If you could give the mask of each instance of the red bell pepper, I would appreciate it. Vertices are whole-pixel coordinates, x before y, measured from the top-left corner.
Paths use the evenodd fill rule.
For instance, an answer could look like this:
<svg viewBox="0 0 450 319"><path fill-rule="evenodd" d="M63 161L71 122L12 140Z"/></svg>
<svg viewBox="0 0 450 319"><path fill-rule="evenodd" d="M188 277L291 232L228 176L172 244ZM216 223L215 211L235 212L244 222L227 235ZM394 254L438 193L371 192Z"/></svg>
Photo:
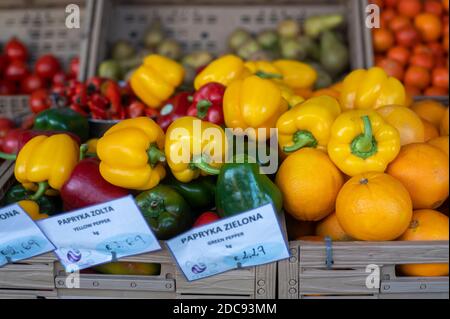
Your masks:
<svg viewBox="0 0 450 319"><path fill-rule="evenodd" d="M220 218L216 213L212 212L204 212L198 217L193 226L193 227L197 227L211 223L216 221L220 219Z"/></svg>
<svg viewBox="0 0 450 319"><path fill-rule="evenodd" d="M63 201L65 210L72 210L101 203L125 196L129 194L128 190L113 185L104 180L99 171L99 160L95 158L87 158L79 162L72 172L71 176L62 187L60 191L60 194Z"/></svg>
<svg viewBox="0 0 450 319"><path fill-rule="evenodd" d="M124 112L123 109L122 102L121 89L117 82L113 80L106 80L101 86L101 93L110 101L112 114L118 115L120 118Z"/></svg>
<svg viewBox="0 0 450 319"><path fill-rule="evenodd" d="M187 115L194 116L206 121L219 125L223 125L224 123L223 106L222 108L223 101L223 97L225 90L225 86L219 83L211 82L204 85L197 90L193 96L192 104L187 111Z"/></svg>
<svg viewBox="0 0 450 319"><path fill-rule="evenodd" d="M190 104L189 97L192 95L188 92L180 92L175 95L166 101L164 106L160 109L160 115L157 119L157 123L163 130L165 132L171 123L177 119L181 117L185 116Z"/></svg>

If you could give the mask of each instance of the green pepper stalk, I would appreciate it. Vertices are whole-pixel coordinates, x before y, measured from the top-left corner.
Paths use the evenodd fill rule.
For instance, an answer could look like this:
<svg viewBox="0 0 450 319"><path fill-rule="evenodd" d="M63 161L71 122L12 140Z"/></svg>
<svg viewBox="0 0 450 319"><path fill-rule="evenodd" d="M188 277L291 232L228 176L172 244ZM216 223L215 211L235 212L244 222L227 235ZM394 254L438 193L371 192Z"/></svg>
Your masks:
<svg viewBox="0 0 450 319"><path fill-rule="evenodd" d="M369 117L366 115L361 117L362 121L363 119L364 129L363 134L361 134L354 139L351 144L351 149L353 154L361 158L365 159L370 157L377 152L377 142L373 136L372 127Z"/></svg>
<svg viewBox="0 0 450 319"><path fill-rule="evenodd" d="M316 139L311 132L303 130L300 130L293 134L293 145L283 147L283 151L287 153L295 152L297 150L304 147L316 147L318 143Z"/></svg>

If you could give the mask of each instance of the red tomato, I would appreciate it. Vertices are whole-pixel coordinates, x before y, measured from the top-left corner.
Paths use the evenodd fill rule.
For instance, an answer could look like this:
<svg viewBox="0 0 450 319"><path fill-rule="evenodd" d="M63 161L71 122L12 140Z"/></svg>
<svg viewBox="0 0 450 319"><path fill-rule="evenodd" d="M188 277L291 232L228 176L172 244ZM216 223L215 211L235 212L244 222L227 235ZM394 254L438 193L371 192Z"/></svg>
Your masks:
<svg viewBox="0 0 450 319"><path fill-rule="evenodd" d="M36 114L47 109L51 107L51 101L48 94L47 90L43 89L38 89L40 90L35 91L31 94L29 103L31 111Z"/></svg>
<svg viewBox="0 0 450 319"><path fill-rule="evenodd" d="M11 38L7 43L4 48L4 51L6 55L10 61L17 60L24 62L26 62L26 61L28 57L28 51L24 44L16 38Z"/></svg>
<svg viewBox="0 0 450 319"><path fill-rule="evenodd" d="M8 59L6 55L2 54L0 54L0 77L1 77L6 68L8 64Z"/></svg>
<svg viewBox="0 0 450 319"><path fill-rule="evenodd" d="M420 35L416 29L412 26L410 25L404 27L397 31L395 35L397 44L407 47L412 47L417 44L420 40Z"/></svg>
<svg viewBox="0 0 450 319"><path fill-rule="evenodd" d="M69 65L69 71L68 73L69 77L74 78L78 78L79 72L79 58L77 57L73 58L72 58Z"/></svg>
<svg viewBox="0 0 450 319"><path fill-rule="evenodd" d="M193 227L197 227L211 223L216 221L220 219L220 218L216 213L212 212L204 212L198 217L193 226Z"/></svg>
<svg viewBox="0 0 450 319"><path fill-rule="evenodd" d="M49 55L44 55L39 58L36 62L35 67L35 73L39 76L44 79L52 79L52 78L60 69L60 65L58 60L52 55L48 54Z"/></svg>
<svg viewBox="0 0 450 319"><path fill-rule="evenodd" d="M4 78L7 80L17 82L15 81L20 81L26 77L28 73L28 71L27 67L25 63L19 60L13 60L7 67L5 71Z"/></svg>
<svg viewBox="0 0 450 319"><path fill-rule="evenodd" d="M65 73L61 70L60 70L53 75L52 79L52 83L55 84L62 84L64 85L67 79L67 77Z"/></svg>
<svg viewBox="0 0 450 319"><path fill-rule="evenodd" d="M31 74L27 76L21 81L21 93L30 94L34 91L45 87L45 83L40 77L35 74Z"/></svg>
<svg viewBox="0 0 450 319"><path fill-rule="evenodd" d="M13 82L5 80L1 80L0 78L0 96L3 95L12 95L16 94L17 91L16 86Z"/></svg>
<svg viewBox="0 0 450 319"><path fill-rule="evenodd" d="M127 108L127 114L129 118L133 118L146 115L145 114L145 111L146 105L139 101L133 101Z"/></svg>
<svg viewBox="0 0 450 319"><path fill-rule="evenodd" d="M423 67L428 69L432 69L435 63L435 59L433 55L432 54L428 54L423 52L424 53L421 53L413 54L410 59L410 65L413 65Z"/></svg>
<svg viewBox="0 0 450 319"><path fill-rule="evenodd" d="M15 128L8 131L6 135L4 136L2 145L1 146L1 151L2 151L9 154L17 154L19 145L18 144L19 142L18 137L23 133L24 129L19 128Z"/></svg>
<svg viewBox="0 0 450 319"><path fill-rule="evenodd" d="M64 84L58 83L56 83L52 85L51 89L51 93L63 96L64 95L65 95L66 88Z"/></svg>
<svg viewBox="0 0 450 319"><path fill-rule="evenodd" d="M2 139L8 132L9 131L15 127L15 123L11 120L8 118L4 117L0 117L0 139Z"/></svg>

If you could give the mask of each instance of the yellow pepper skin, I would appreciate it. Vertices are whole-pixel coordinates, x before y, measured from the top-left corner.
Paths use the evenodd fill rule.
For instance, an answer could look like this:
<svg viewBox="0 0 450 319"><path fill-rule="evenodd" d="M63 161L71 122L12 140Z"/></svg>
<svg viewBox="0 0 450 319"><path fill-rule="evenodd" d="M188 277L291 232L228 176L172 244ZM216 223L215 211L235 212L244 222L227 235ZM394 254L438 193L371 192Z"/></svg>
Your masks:
<svg viewBox="0 0 450 319"><path fill-rule="evenodd" d="M178 180L185 183L189 182L197 178L201 175L218 174L221 167L225 160L225 151L227 147L227 142L224 130L219 126L209 122L199 120L198 118L190 116L186 116L177 119L169 126L166 133L165 152L168 164L174 177ZM209 131L216 134L209 136Z"/></svg>
<svg viewBox="0 0 450 319"><path fill-rule="evenodd" d="M404 87L400 81L393 77L389 77L383 69L378 67L373 67L367 70L363 69L355 70L348 74L344 80L341 88L340 103L343 110L360 109L376 109L388 105L393 105L393 104L405 106L406 100L406 95Z"/></svg>
<svg viewBox="0 0 450 319"><path fill-rule="evenodd" d="M291 108L298 104L303 102L305 99L299 95L296 94L292 89L282 82L278 80L274 80L274 81L278 86L280 88L282 97L285 99L288 104L289 108Z"/></svg>
<svg viewBox="0 0 450 319"><path fill-rule="evenodd" d="M282 78L283 75L278 68L274 66L271 62L263 60L258 60L260 61L249 61L245 63L245 67L253 74L257 75L259 74L263 75L266 74L270 76L275 77Z"/></svg>
<svg viewBox="0 0 450 319"><path fill-rule="evenodd" d="M152 188L159 184L160 180L165 177L165 170L163 164L165 157L163 151L165 137L164 133L160 127L151 119L147 117L138 117L131 119L123 120L109 129L97 142L97 155L101 161L99 167L102 177L111 184L128 189L143 190L147 190Z"/></svg>
<svg viewBox="0 0 450 319"><path fill-rule="evenodd" d="M136 95L148 106L152 108L160 108L165 100L167 100L174 92L176 87L182 83L185 72L182 65L172 60L160 55L152 54L145 58L143 63L132 75L130 79L131 86Z"/></svg>
<svg viewBox="0 0 450 319"><path fill-rule="evenodd" d="M98 138L92 138L94 139L90 139L85 143L87 144L87 148L86 152L90 154L96 154L97 151L96 150L97 148Z"/></svg>
<svg viewBox="0 0 450 319"><path fill-rule="evenodd" d="M229 54L230 55L225 55L213 61L204 68L196 77L194 81L194 86L196 90L208 83L213 82L221 83L222 85L227 86L234 80L243 78L251 74L249 70L244 66L244 61L235 55Z"/></svg>
<svg viewBox="0 0 450 319"><path fill-rule="evenodd" d="M30 199L36 200L45 193L49 185L54 190L60 190L63 185L70 176L79 159L79 146L68 134L57 134L48 137L43 135L37 136L28 141L20 151L17 157L15 167L15 176L18 181L28 188L33 184L38 184L38 188L36 192Z"/></svg>
<svg viewBox="0 0 450 319"><path fill-rule="evenodd" d="M331 159L339 169L349 176L354 176L362 173L371 172L384 172L388 164L395 159L400 150L400 137L398 131L392 126L386 123L384 119L374 110L355 110L342 113L337 117L331 129L331 136L328 145L328 153Z"/></svg>
<svg viewBox="0 0 450 319"><path fill-rule="evenodd" d="M260 140L265 140L271 136L270 128L274 128L277 120L288 108L287 102L283 99L280 88L271 80L261 78L257 76L251 76L241 80L234 81L225 91L223 103L224 118L226 126L230 128L246 130L248 128L254 128L248 132L248 136L253 139ZM265 128L265 134L259 134L257 128Z"/></svg>
<svg viewBox="0 0 450 319"><path fill-rule="evenodd" d="M316 147L326 151L330 135L332 125L337 117L341 112L340 107L336 99L332 97L323 95L309 99L286 112L278 119L276 126L278 130L278 140L281 150L288 154L294 152L303 147Z"/></svg>
<svg viewBox="0 0 450 319"><path fill-rule="evenodd" d="M293 60L277 60L272 63L280 72L282 75L282 81L287 85L293 89L302 89L311 88L317 80L317 72L312 67L307 64Z"/></svg>
<svg viewBox="0 0 450 319"><path fill-rule="evenodd" d="M33 221L44 219L50 217L46 214L42 214L41 215L39 206L35 201L29 200L22 200L17 203L30 217Z"/></svg>

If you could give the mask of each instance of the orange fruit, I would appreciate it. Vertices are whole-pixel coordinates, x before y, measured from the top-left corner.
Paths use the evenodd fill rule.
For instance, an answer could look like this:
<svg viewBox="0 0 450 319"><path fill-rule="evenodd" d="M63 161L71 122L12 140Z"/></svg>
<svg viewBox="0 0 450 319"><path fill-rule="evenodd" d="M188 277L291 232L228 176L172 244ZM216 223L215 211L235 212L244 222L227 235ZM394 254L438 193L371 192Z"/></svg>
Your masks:
<svg viewBox="0 0 450 319"><path fill-rule="evenodd" d="M324 237L329 236L332 240L339 241L348 241L353 239L346 234L342 228L339 223L335 212L332 213L323 219L324 220L319 221L316 227L316 235Z"/></svg>
<svg viewBox="0 0 450 319"><path fill-rule="evenodd" d="M398 15L392 19L389 23L389 29L395 33L401 29L403 28L411 25L411 21L408 17L400 15Z"/></svg>
<svg viewBox="0 0 450 319"><path fill-rule="evenodd" d="M449 169L448 156L441 150L426 143L415 143L406 145L402 147L396 159L389 164L386 172L399 180L407 189L411 197L414 209L433 209L438 207L445 201L449 194Z"/></svg>
<svg viewBox="0 0 450 319"><path fill-rule="evenodd" d="M403 65L405 65L408 63L410 55L410 51L406 48L401 46L397 46L390 48L387 53L387 57L400 63Z"/></svg>
<svg viewBox="0 0 450 319"><path fill-rule="evenodd" d="M422 39L427 42L435 41L441 37L442 31L442 25L441 21L438 16L431 13L422 13L417 15L414 20L414 24L417 29L421 35Z"/></svg>
<svg viewBox="0 0 450 319"><path fill-rule="evenodd" d="M420 39L420 35L418 31L411 25L408 25L401 28L397 31L395 33L395 37L397 44L402 46L409 47L413 47L419 43Z"/></svg>
<svg viewBox="0 0 450 319"><path fill-rule="evenodd" d="M443 11L443 7L441 2L437 0L426 0L424 3L424 12L430 13L435 15L438 16L442 15Z"/></svg>
<svg viewBox="0 0 450 319"><path fill-rule="evenodd" d="M447 107L443 117L440 124L440 135L444 136L445 135L449 136L449 108Z"/></svg>
<svg viewBox="0 0 450 319"><path fill-rule="evenodd" d="M425 209L423 210L417 210L413 212L413 216L407 231L397 240L408 241L420 241L443 240L449 240L449 218L440 212L433 210ZM411 276L425 277L436 276L447 276L449 273L449 268L448 264L411 264L401 265L399 269L406 275Z"/></svg>
<svg viewBox="0 0 450 319"><path fill-rule="evenodd" d="M444 96L448 94L448 89L441 88L441 87L432 86L425 89L425 90L423 94L425 96Z"/></svg>
<svg viewBox="0 0 450 319"><path fill-rule="evenodd" d="M413 96L407 92L406 91L405 98L405 102L404 106L409 108L412 105L414 101Z"/></svg>
<svg viewBox="0 0 450 319"><path fill-rule="evenodd" d="M429 53L425 53L421 52L423 53L417 53L412 55L409 61L410 65L422 67L428 69L432 69L434 65L434 58L433 54Z"/></svg>
<svg viewBox="0 0 450 319"><path fill-rule="evenodd" d="M428 121L423 119L422 120L424 127L424 142L427 142L432 139L439 136L439 132L437 128L432 124Z"/></svg>
<svg viewBox="0 0 450 319"><path fill-rule="evenodd" d="M388 26L390 21L396 16L396 12L392 9L389 8L382 10L380 16L381 27L386 27Z"/></svg>
<svg viewBox="0 0 450 319"><path fill-rule="evenodd" d="M449 12L449 0L442 0L442 5L445 11Z"/></svg>
<svg viewBox="0 0 450 319"><path fill-rule="evenodd" d="M447 108L442 104L435 100L425 99L427 100L422 100L414 103L410 108L423 119L427 120L431 123L437 128L439 128L440 123L442 119Z"/></svg>
<svg viewBox="0 0 450 319"><path fill-rule="evenodd" d="M406 71L404 76L404 80L405 84L418 87L419 89L423 89L425 88L430 84L431 80L430 71L425 68L417 66L409 66Z"/></svg>
<svg viewBox="0 0 450 319"><path fill-rule="evenodd" d="M403 67L401 63L395 60L387 58L384 58L375 65L382 68L383 68L388 75L396 78L400 80L402 80L404 75L404 71Z"/></svg>
<svg viewBox="0 0 450 319"><path fill-rule="evenodd" d="M329 214L334 210L335 200L338 193L343 184L343 175L336 167L325 152L311 148L304 148L293 153L286 158L280 166L276 178L276 183L282 192L285 210L295 218L299 220L308 221L317 221L323 218Z"/></svg>
<svg viewBox="0 0 450 319"><path fill-rule="evenodd" d="M415 113L410 109L403 106L395 105L391 105L382 107L376 110L385 120L389 124L396 128L399 132L400 136L401 145L404 145L414 143L424 142L424 127L421 118Z"/></svg>
<svg viewBox="0 0 450 319"><path fill-rule="evenodd" d="M394 45L394 37L393 33L389 30L385 28L380 28L378 29L373 29L373 43L375 52L384 52L386 51Z"/></svg>
<svg viewBox="0 0 450 319"><path fill-rule="evenodd" d="M397 11L406 16L410 17L414 17L420 13L422 9L422 4L420 0L399 0L397 6Z"/></svg>
<svg viewBox="0 0 450 319"><path fill-rule="evenodd" d="M410 222L412 215L412 206L410 197L404 186L396 179L384 173L370 172L355 176L345 183L338 195L336 202L336 213L338 221L344 232L353 238L360 240L377 241L393 240L405 232Z"/></svg>
<svg viewBox="0 0 450 319"><path fill-rule="evenodd" d="M447 68L445 67L438 67L433 69L432 74L432 82L433 86L440 87L446 89L450 88L449 87L449 73Z"/></svg>
<svg viewBox="0 0 450 319"><path fill-rule="evenodd" d="M427 143L433 146L438 148L448 155L449 155L449 136L447 135L442 136L436 137L428 141Z"/></svg>

